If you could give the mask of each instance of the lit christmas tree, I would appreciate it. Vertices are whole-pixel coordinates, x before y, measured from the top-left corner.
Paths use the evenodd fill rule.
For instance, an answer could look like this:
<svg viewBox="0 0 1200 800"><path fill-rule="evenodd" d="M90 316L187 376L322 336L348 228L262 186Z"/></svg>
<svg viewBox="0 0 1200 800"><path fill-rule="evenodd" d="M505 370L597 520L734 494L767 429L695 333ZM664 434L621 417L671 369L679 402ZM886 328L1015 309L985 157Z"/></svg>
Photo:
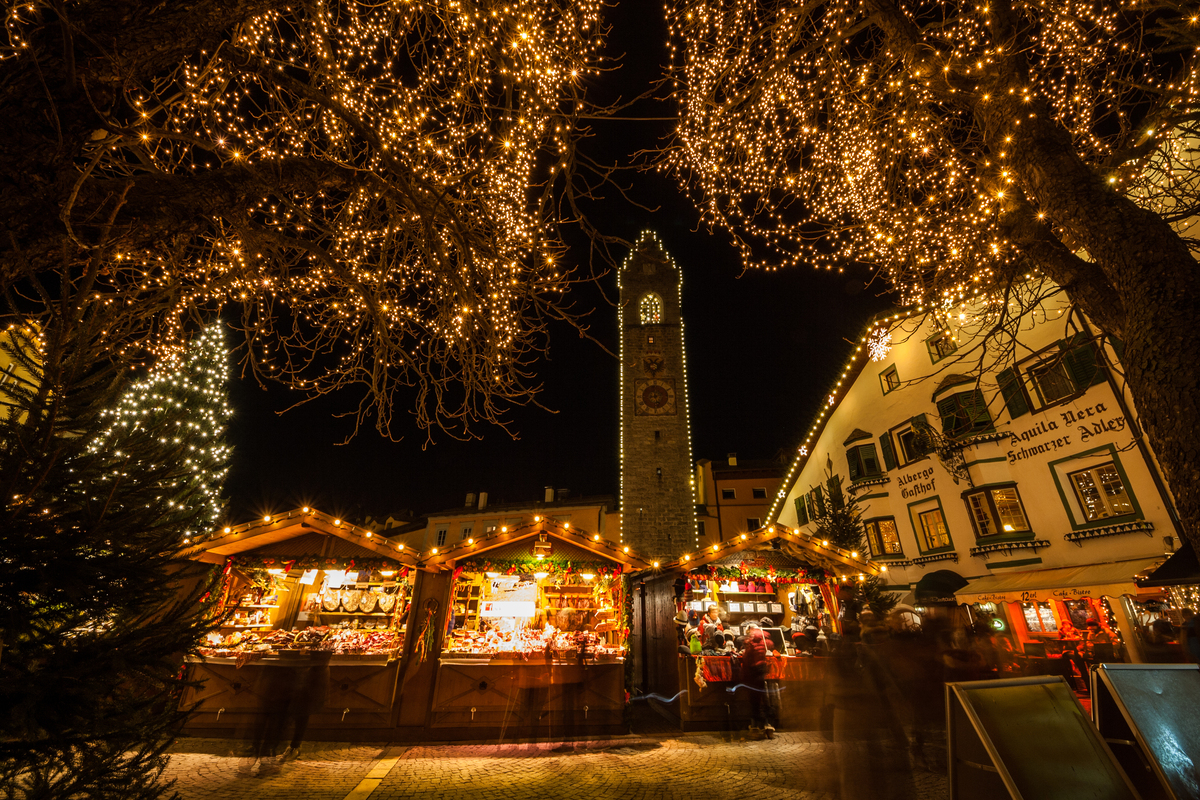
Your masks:
<svg viewBox="0 0 1200 800"><path fill-rule="evenodd" d="M164 493L167 505L190 523L183 530L184 544L209 534L217 527L224 506L220 494L227 471L231 451L224 438L231 412L228 402L228 355L221 323L214 323L192 340L184 351L170 356L127 390L116 407L102 414L108 426L90 445L89 451L98 454L106 453L112 460L111 479L128 477L142 466L141 462L128 460L119 447L121 440L136 430L154 431L165 447L182 446L181 461L157 487Z"/></svg>

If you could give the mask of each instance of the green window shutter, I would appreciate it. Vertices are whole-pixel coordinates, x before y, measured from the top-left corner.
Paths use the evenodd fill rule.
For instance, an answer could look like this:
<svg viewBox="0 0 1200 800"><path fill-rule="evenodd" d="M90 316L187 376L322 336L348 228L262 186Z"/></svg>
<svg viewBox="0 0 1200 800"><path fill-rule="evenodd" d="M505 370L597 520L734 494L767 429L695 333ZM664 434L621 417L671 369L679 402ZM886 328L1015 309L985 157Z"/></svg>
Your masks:
<svg viewBox="0 0 1200 800"><path fill-rule="evenodd" d="M969 402L970 423L969 428L971 433L979 433L988 432L994 429L986 400L981 390L977 389L971 394L963 397L965 407Z"/></svg>
<svg viewBox="0 0 1200 800"><path fill-rule="evenodd" d="M1000 390L1011 418L1015 418L1030 412L1029 405L1014 368L1009 368L999 373L997 377Z"/></svg>
<svg viewBox="0 0 1200 800"><path fill-rule="evenodd" d="M858 453L859 448L855 447L847 450L847 457L850 480L854 481L859 478Z"/></svg>
<svg viewBox="0 0 1200 800"><path fill-rule="evenodd" d="M833 475L830 480L831 484L829 487L829 503L831 509L840 510L844 505L843 501L842 482L840 475Z"/></svg>
<svg viewBox="0 0 1200 800"><path fill-rule="evenodd" d="M1108 341L1119 361L1124 361L1124 355L1125 347L1123 341L1116 337L1108 334Z"/></svg>
<svg viewBox="0 0 1200 800"><path fill-rule="evenodd" d="M941 419L943 434L949 437L954 437L964 432L964 420L960 419L959 410L958 395L951 395L937 402L938 413Z"/></svg>
<svg viewBox="0 0 1200 800"><path fill-rule="evenodd" d="M885 433L879 439L881 449L886 469L889 470L895 469L896 462L890 435Z"/></svg>
<svg viewBox="0 0 1200 800"><path fill-rule="evenodd" d="M818 517L822 517L826 516L825 504L823 494L820 486L818 486L813 488L814 515Z"/></svg>
<svg viewBox="0 0 1200 800"><path fill-rule="evenodd" d="M1077 334L1070 340L1064 342L1064 346L1069 348L1063 358L1066 371L1078 390L1082 390L1102 381L1104 377L1103 372L1099 369L1093 344L1089 341L1085 341L1077 346L1073 346L1078 340L1087 338L1082 334Z"/></svg>
<svg viewBox="0 0 1200 800"><path fill-rule="evenodd" d="M927 436L921 434L925 431L931 431L931 426L927 419L925 414L918 414L911 418L911 423L915 434L913 438L913 444L919 455L927 455L933 452L932 440Z"/></svg>
<svg viewBox="0 0 1200 800"><path fill-rule="evenodd" d="M866 444L860 446L859 450L864 473L863 477L877 475L881 472L877 455L874 444Z"/></svg>
<svg viewBox="0 0 1200 800"><path fill-rule="evenodd" d="M809 519L807 505L805 501L807 499L802 495L795 497L794 503L797 515L797 525L803 525L808 523Z"/></svg>

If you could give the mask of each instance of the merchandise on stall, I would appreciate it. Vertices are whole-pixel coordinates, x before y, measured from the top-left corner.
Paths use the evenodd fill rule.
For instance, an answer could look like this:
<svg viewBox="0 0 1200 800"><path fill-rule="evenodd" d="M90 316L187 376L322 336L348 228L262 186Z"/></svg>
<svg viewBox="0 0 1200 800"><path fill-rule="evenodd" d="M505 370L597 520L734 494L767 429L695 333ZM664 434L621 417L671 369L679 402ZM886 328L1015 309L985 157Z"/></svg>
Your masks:
<svg viewBox="0 0 1200 800"><path fill-rule="evenodd" d="M244 586L231 601L227 597L225 606L232 606L227 621L220 630L210 633L198 652L207 658L259 658L284 652L325 651L340 656L377 656L397 657L403 648L408 608L412 591L409 569L380 571L368 569L355 571L343 569L307 570L264 569L244 565L238 572L245 577ZM298 601L289 605L287 597L298 596Z"/></svg>
<svg viewBox="0 0 1200 800"><path fill-rule="evenodd" d="M620 569L598 564L542 563L532 560L528 563L506 563L472 562L457 568L452 597L451 629L445 640L444 656L454 658L516 658L527 660L536 655L560 660L615 661L624 659L627 626L622 620L626 587Z"/></svg>

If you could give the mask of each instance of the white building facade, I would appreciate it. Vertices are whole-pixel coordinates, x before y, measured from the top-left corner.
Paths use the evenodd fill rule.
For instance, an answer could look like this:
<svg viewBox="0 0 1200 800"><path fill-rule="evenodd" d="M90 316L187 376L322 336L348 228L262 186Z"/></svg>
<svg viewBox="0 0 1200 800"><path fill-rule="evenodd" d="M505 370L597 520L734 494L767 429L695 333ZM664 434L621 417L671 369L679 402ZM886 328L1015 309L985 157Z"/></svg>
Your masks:
<svg viewBox="0 0 1200 800"><path fill-rule="evenodd" d="M829 467L862 507L872 561L888 565L889 587L906 594L933 571L959 585L954 596L1022 644L1051 638L1069 621L1080 628L1094 617L1120 635L1126 660L1142 661L1138 625L1146 623L1133 578L1164 559L1179 539L1169 494L1136 423L1136 412L1121 377L1119 342L1105 337L1070 307L1064 291L1050 292L1008 327L1009 335L986 340L969 304L949 316L897 315L870 327L797 455L772 507L771 521L811 532Z"/></svg>

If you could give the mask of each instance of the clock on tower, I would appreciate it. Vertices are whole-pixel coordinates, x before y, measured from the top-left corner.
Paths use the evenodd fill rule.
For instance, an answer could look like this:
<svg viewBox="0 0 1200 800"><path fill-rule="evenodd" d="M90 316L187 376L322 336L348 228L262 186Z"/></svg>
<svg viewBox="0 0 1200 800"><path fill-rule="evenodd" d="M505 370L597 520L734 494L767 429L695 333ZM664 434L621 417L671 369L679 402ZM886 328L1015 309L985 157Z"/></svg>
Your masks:
<svg viewBox="0 0 1200 800"><path fill-rule="evenodd" d="M651 232L643 232L619 273L620 301L619 307L621 391L621 528L623 541L644 556L665 561L694 550L697 542L692 485L692 461L680 298L681 272Z"/></svg>

